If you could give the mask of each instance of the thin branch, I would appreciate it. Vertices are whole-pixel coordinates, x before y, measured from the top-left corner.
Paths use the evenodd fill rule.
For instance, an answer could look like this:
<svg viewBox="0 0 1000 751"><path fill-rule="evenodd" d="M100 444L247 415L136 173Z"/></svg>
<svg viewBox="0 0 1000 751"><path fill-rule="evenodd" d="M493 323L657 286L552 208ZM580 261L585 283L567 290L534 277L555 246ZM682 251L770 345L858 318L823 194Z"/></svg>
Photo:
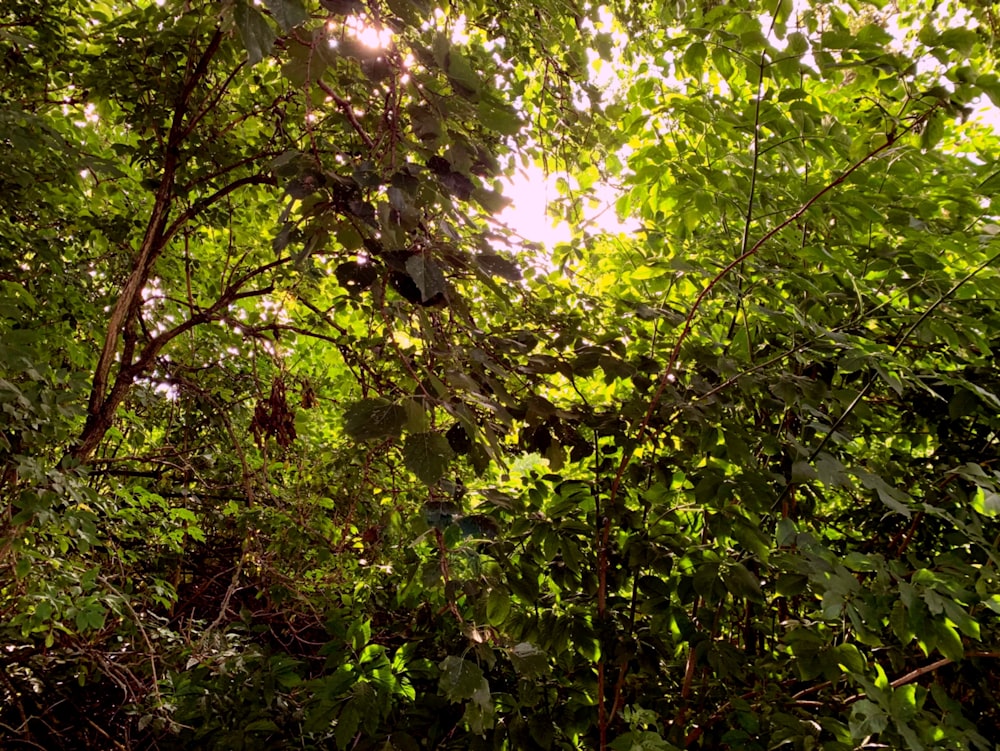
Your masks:
<svg viewBox="0 0 1000 751"><path fill-rule="evenodd" d="M896 144L901 137L921 126L940 105L936 104L923 113L902 131L889 134L884 143L851 165L837 177L817 192L794 212L762 236L753 246L741 253L721 270L699 293L686 316L684 325L641 422L632 446L638 446L646 434L653 415L668 385L675 379L674 372L681 348L692 330L695 318L703 302L723 278L760 250L769 240L802 217L808 210L825 196L846 181L852 174ZM633 459L635 447L624 449L618 468L610 488L598 546L598 577L597 610L598 619L602 619L606 611L607 583L612 515L626 470ZM598 718L601 750L605 749L608 719L603 693L604 685L604 658L598 662ZM688 669L694 669L689 657Z"/></svg>
<svg viewBox="0 0 1000 751"><path fill-rule="evenodd" d="M325 82L321 79L314 81L318 87L332 99L351 124L354 129L360 136L367 146L371 149L375 148L375 142L366 132L357 118L351 106L350 102L341 97Z"/></svg>
<svg viewBox="0 0 1000 751"><path fill-rule="evenodd" d="M724 278L748 258L754 255L772 238L799 219L822 198L842 184L856 171L896 144L900 138L923 124L937 108L936 104L898 134L890 134L886 142L854 163L836 178L821 189L784 220L763 235L755 244L724 267L699 293L687 315L682 330L672 351L667 365L662 373L658 387L652 398L638 430L635 445L639 444L647 431L649 423L667 386L674 380L674 373L681 348L693 328L694 320L701 305L718 284ZM624 453L609 494L609 500L613 503L619 490L626 469L635 454L633 450Z"/></svg>
<svg viewBox="0 0 1000 751"><path fill-rule="evenodd" d="M244 59L231 71L216 93L210 96L208 101L202 109L190 119L187 126L182 134L185 138L191 134L197 125L209 112L213 110L227 90L229 85L246 63Z"/></svg>
<svg viewBox="0 0 1000 751"><path fill-rule="evenodd" d="M212 194L196 202L178 216L163 233L162 242L163 247L171 240L184 225L199 214L239 188L251 185L275 185L276 181L273 177L266 175L251 175L237 179L221 188Z"/></svg>

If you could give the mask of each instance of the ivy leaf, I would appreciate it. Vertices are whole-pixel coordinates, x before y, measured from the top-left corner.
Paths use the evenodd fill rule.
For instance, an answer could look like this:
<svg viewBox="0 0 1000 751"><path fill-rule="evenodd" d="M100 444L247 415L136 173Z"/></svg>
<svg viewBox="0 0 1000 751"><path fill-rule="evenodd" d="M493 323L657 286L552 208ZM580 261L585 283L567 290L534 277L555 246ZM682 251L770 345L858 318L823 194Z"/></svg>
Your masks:
<svg viewBox="0 0 1000 751"><path fill-rule="evenodd" d="M441 676L439 680L439 690L450 702L461 702L473 698L476 692L480 687L484 677L481 669L473 663L460 657L454 656L447 656L439 665Z"/></svg>
<svg viewBox="0 0 1000 751"><path fill-rule="evenodd" d="M237 2L234 12L234 19L248 56L248 63L252 66L259 62L271 52L276 38L274 31L260 12L245 2Z"/></svg>
<svg viewBox="0 0 1000 751"><path fill-rule="evenodd" d="M356 440L381 439L398 437L407 418L406 410L402 406L380 398L364 399L350 406L345 413L344 428L350 437Z"/></svg>
<svg viewBox="0 0 1000 751"><path fill-rule="evenodd" d="M404 465L427 485L432 485L442 478L454 454L446 438L438 433L430 432L423 432L408 436L403 448Z"/></svg>

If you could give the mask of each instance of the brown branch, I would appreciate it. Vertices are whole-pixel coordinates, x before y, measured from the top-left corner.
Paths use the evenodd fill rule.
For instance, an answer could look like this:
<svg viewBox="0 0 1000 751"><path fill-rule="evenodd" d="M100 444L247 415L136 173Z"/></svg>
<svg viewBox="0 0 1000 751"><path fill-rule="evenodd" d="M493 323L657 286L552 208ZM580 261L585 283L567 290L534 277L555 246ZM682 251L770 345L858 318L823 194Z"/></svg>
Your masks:
<svg viewBox="0 0 1000 751"><path fill-rule="evenodd" d="M276 181L273 177L266 175L252 175L240 178L219 189L212 194L196 202L178 216L163 233L162 242L164 246L171 240L184 225L199 214L239 188L251 185L275 185Z"/></svg>
<svg viewBox="0 0 1000 751"><path fill-rule="evenodd" d="M892 681L889 685L893 689L911 683L923 675L936 670L953 662L950 658L943 658L919 668L915 669ZM844 705L850 705L862 699L866 698L867 693L860 693L844 699Z"/></svg>
<svg viewBox="0 0 1000 751"><path fill-rule="evenodd" d="M130 390L135 380L143 374L166 344L194 327L222 317L229 305L238 300L270 293L274 286L247 290L242 289L252 279L290 261L289 257L276 260L248 272L230 284L213 305L190 317L173 328L149 340L134 362L122 364L108 394L100 403L96 411L89 415L80 439L70 452L71 456L80 463L86 461L111 425L114 414Z"/></svg>
<svg viewBox="0 0 1000 751"><path fill-rule="evenodd" d="M191 72L187 77L175 105L163 160L162 175L144 235L128 278L112 310L102 350L95 368L88 404L88 415L79 447L90 442L88 437L94 433L105 420L101 413L106 402L110 372L118 350L119 337L136 315L141 305L142 290L147 282L150 271L165 245L163 235L172 206L175 181L180 162L179 149L183 136L183 125L188 100L202 77L207 73L208 65L220 47L223 37L222 30L218 29ZM123 357L118 375L129 364ZM78 459L80 455L75 448L73 453Z"/></svg>
<svg viewBox="0 0 1000 751"><path fill-rule="evenodd" d="M355 130L370 149L374 149L376 144L363 128L352 109L350 102L341 97L325 82L320 79L315 82L337 105L340 110L349 121Z"/></svg>

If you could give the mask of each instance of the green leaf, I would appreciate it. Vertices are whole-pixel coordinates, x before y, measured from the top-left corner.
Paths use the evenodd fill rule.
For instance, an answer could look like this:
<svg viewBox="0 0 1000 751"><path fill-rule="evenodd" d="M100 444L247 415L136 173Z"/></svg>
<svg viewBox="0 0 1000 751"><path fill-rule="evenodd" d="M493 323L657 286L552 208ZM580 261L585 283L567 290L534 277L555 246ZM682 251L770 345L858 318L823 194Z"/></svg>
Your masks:
<svg viewBox="0 0 1000 751"><path fill-rule="evenodd" d="M502 102L493 102L484 98L477 106L479 118L484 126L505 136L514 136L518 134L523 126L523 122L514 108Z"/></svg>
<svg viewBox="0 0 1000 751"><path fill-rule="evenodd" d="M962 57L967 57L971 55L974 47L978 41L979 37L976 31L968 28L953 27L947 29L939 34L937 40L939 44L959 52Z"/></svg>
<svg viewBox="0 0 1000 751"><path fill-rule="evenodd" d="M684 66L690 75L696 78L700 78L703 71L703 67L707 56L707 47L701 42L696 42L687 47L683 55L682 60Z"/></svg>
<svg viewBox="0 0 1000 751"><path fill-rule="evenodd" d="M263 15L244 0L237 0L234 12L235 22L247 53L248 62L251 66L256 64L270 54L276 39L275 33Z"/></svg>
<svg viewBox="0 0 1000 751"><path fill-rule="evenodd" d="M857 474L865 488L875 490L878 497L887 507L909 519L912 515L912 511L906 504L911 501L910 497L905 493L888 485L881 477L865 471L858 471Z"/></svg>
<svg viewBox="0 0 1000 751"><path fill-rule="evenodd" d="M268 9L282 31L287 32L308 20L309 16L301 0L264 0L264 4Z"/></svg>
<svg viewBox="0 0 1000 751"><path fill-rule="evenodd" d="M280 732L281 728L272 720L268 719L260 719L247 723L243 728L244 732L250 733L254 732L271 733Z"/></svg>
<svg viewBox="0 0 1000 751"><path fill-rule="evenodd" d="M729 592L737 597L742 597L755 602L763 602L763 595L758 577L753 574L741 563L736 563L722 569L722 579Z"/></svg>
<svg viewBox="0 0 1000 751"><path fill-rule="evenodd" d="M356 440L384 439L399 437L408 416L403 406L380 398L372 399L364 399L350 406L345 412L344 427L349 436Z"/></svg>
<svg viewBox="0 0 1000 751"><path fill-rule="evenodd" d="M445 436L432 432L409 434L403 446L404 465L428 486L436 483L443 477L454 454Z"/></svg>
<svg viewBox="0 0 1000 751"><path fill-rule="evenodd" d="M861 699L853 705L850 717L850 728L851 736L856 739L862 739L880 733L888 727L889 719L886 713L876 704L866 699Z"/></svg>
<svg viewBox="0 0 1000 751"><path fill-rule="evenodd" d="M492 587L488 596L486 610L488 622L492 625L499 626L505 621L510 611L510 596L508 591L500 587Z"/></svg>
<svg viewBox="0 0 1000 751"><path fill-rule="evenodd" d="M965 655L965 649L958 631L952 626L942 620L935 620L932 624L933 631L937 638L937 647L943 656L957 662L962 660Z"/></svg>
<svg viewBox="0 0 1000 751"><path fill-rule="evenodd" d="M423 302L427 302L439 295L444 295L446 291L446 281L441 269L435 260L426 253L419 253L408 258L405 265L408 273L419 289Z"/></svg>
<svg viewBox="0 0 1000 751"><path fill-rule="evenodd" d="M334 728L334 738L339 749L345 751L350 748L354 740L361 722L362 716L357 704L354 700L350 700L343 708L338 716L336 724Z"/></svg>
<svg viewBox="0 0 1000 751"><path fill-rule="evenodd" d="M15 576L20 579L25 577L30 573L32 566L32 562L30 558L26 556L18 558L15 568Z"/></svg>
<svg viewBox="0 0 1000 751"><path fill-rule="evenodd" d="M484 677L481 669L473 663L460 657L454 656L448 656L438 666L441 671L439 682L439 690L450 702L461 702L472 698L480 687Z"/></svg>
<svg viewBox="0 0 1000 751"><path fill-rule="evenodd" d="M520 642L508 651L517 673L524 678L536 678L549 672L549 663L547 654L535 645L528 642Z"/></svg>
<svg viewBox="0 0 1000 751"><path fill-rule="evenodd" d="M451 49L446 58L447 63L446 68L449 80L458 94L466 98L474 99L480 90L481 82L478 75L467 58L455 49Z"/></svg>
<svg viewBox="0 0 1000 751"><path fill-rule="evenodd" d="M930 115L923 128L920 141L922 150L931 150L935 148L940 141L944 133L945 125L945 116L937 110Z"/></svg>
<svg viewBox="0 0 1000 751"><path fill-rule="evenodd" d="M728 80L733 76L735 70L732 61L731 51L720 45L713 48L712 53L713 64L718 71L722 78Z"/></svg>

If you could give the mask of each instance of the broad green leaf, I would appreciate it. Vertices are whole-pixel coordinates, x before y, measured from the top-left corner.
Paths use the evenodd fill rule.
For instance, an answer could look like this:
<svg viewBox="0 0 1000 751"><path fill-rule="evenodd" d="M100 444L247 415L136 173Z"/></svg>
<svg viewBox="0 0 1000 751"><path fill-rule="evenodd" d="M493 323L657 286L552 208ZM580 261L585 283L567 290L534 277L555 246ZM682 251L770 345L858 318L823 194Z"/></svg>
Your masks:
<svg viewBox="0 0 1000 751"><path fill-rule="evenodd" d="M962 660L965 655L965 649L958 631L951 625L940 620L933 621L933 629L936 636L936 646L943 656L957 662Z"/></svg>
<svg viewBox="0 0 1000 751"><path fill-rule="evenodd" d="M522 676L529 679L545 675L549 670L548 656L534 644L527 642L520 642L508 651L517 673Z"/></svg>
<svg viewBox="0 0 1000 751"><path fill-rule="evenodd" d="M850 731L853 738L858 739L868 738L883 731L888 727L889 721L888 715L876 704L866 699L861 699L854 704L851 710L850 721Z"/></svg>
<svg viewBox="0 0 1000 751"><path fill-rule="evenodd" d="M484 126L505 136L516 136L524 125L515 109L503 103L483 99L477 106L479 116Z"/></svg>
<svg viewBox="0 0 1000 751"><path fill-rule="evenodd" d="M921 133L921 137L920 141L922 149L929 150L935 148L940 141L944 133L945 123L944 115L939 112L935 112L927 120Z"/></svg>
<svg viewBox="0 0 1000 751"><path fill-rule="evenodd" d="M689 46L685 51L682 58L684 66L690 75L696 78L700 78L707 55L707 50L704 44L700 42L695 42Z"/></svg>
<svg viewBox="0 0 1000 751"><path fill-rule="evenodd" d="M264 0L265 5L283 32L287 32L307 20L309 16L301 0Z"/></svg>
<svg viewBox="0 0 1000 751"><path fill-rule="evenodd" d="M445 436L434 432L408 434L403 446L403 456L405 466L427 485L432 485L438 482L445 474L454 454Z"/></svg>
<svg viewBox="0 0 1000 751"><path fill-rule="evenodd" d="M499 626L505 621L510 611L510 595L506 590L500 587L492 587L488 596L486 610L488 622L492 625Z"/></svg>
<svg viewBox="0 0 1000 751"><path fill-rule="evenodd" d="M451 49L446 58L446 68L448 77L456 91L459 95L468 98L475 98L481 87L480 79L467 57L455 49Z"/></svg>
<svg viewBox="0 0 1000 751"><path fill-rule="evenodd" d="M973 49L979 38L977 32L973 29L956 27L952 27L945 30L938 35L937 42L942 45L951 49L958 51L962 57L967 57L972 53Z"/></svg>
<svg viewBox="0 0 1000 751"><path fill-rule="evenodd" d="M253 7L244 0L237 0L234 10L236 25L247 53L247 57L249 65L255 65L271 53L276 37L275 33L260 11Z"/></svg>
<svg viewBox="0 0 1000 751"><path fill-rule="evenodd" d="M447 656L438 666L441 672L439 683L439 690L450 702L459 702L471 699L480 688L484 676L480 667L468 660L455 656Z"/></svg>
<svg viewBox="0 0 1000 751"><path fill-rule="evenodd" d="M346 410L344 418L344 427L349 436L357 440L381 439L398 437L408 416L404 407L380 398L369 398L355 403Z"/></svg>

